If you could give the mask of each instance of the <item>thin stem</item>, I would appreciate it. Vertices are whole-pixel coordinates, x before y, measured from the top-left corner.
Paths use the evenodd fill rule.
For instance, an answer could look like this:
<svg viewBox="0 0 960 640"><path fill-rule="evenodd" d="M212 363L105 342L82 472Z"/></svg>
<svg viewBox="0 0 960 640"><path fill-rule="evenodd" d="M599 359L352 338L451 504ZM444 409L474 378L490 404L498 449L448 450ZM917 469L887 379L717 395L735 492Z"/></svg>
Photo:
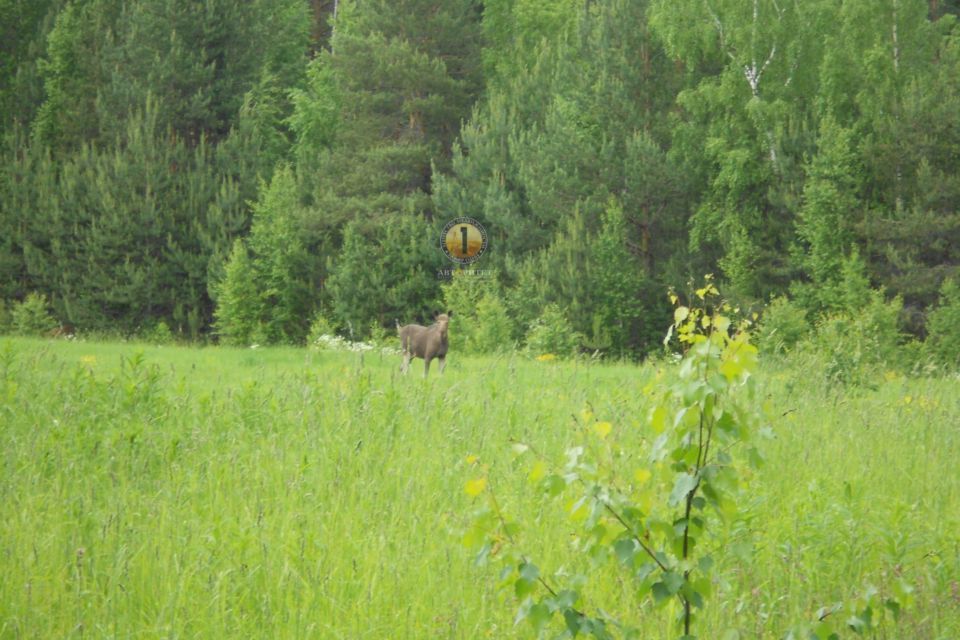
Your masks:
<svg viewBox="0 0 960 640"><path fill-rule="evenodd" d="M659 559L633 528L630 524L625 521L621 516L609 503L602 501L604 507L631 535L652 560L658 565L661 570L665 572L669 570Z"/></svg>
<svg viewBox="0 0 960 640"><path fill-rule="evenodd" d="M501 525L501 528L508 542L513 546L518 546L510 532L492 487L488 481L488 490L493 508ZM557 592L549 585L541 575L538 575L537 581L549 594L555 598L558 596ZM520 557L525 564L530 564L528 557L521 552ZM572 609L578 616L585 617L585 614L577 609Z"/></svg>

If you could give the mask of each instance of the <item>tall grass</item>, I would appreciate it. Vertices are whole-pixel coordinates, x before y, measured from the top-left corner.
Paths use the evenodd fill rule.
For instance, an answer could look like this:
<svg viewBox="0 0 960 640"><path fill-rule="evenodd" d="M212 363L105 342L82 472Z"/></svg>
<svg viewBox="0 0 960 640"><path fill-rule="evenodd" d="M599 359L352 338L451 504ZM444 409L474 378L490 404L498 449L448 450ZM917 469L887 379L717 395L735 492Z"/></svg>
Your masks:
<svg viewBox="0 0 960 640"><path fill-rule="evenodd" d="M516 604L485 567L477 567L459 542L472 505L462 488L469 475L467 455L486 461L503 506L529 522L520 540L547 570L572 566L565 514L537 510L522 468L508 454L513 439L534 443L549 457L562 458L578 414L587 404L637 447L612 462L629 467L629 457L645 455L645 385L655 383L655 367L529 361L514 357L460 359L453 353L444 377L398 376L398 358L294 349L200 349L4 339L0 349L0 638L135 637L262 638L528 638L528 627L512 625ZM704 639L736 628L743 637L780 637L793 622L812 618L818 608L870 585L905 575L916 587L914 605L886 638L960 638L960 474L960 407L954 378L910 380L890 375L874 389L850 393L826 387L811 372L769 367L764 373L777 438L767 445L769 463L747 488L752 506L720 541L726 582L698 627ZM591 586L590 602L619 614L649 620L649 638L676 637L663 615L633 602L630 582L612 576Z"/></svg>

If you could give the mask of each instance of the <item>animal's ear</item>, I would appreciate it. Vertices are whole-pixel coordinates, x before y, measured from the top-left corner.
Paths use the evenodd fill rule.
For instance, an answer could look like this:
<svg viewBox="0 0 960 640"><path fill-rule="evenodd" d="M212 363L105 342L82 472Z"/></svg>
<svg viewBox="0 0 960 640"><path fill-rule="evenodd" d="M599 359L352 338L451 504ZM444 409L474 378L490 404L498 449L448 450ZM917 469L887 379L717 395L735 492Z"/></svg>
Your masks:
<svg viewBox="0 0 960 640"><path fill-rule="evenodd" d="M435 319L439 316L441 312L437 310L434 310L432 316Z"/></svg>
<svg viewBox="0 0 960 640"><path fill-rule="evenodd" d="M449 317L452 317L454 314L453 310L449 310L447 313L448 318Z"/></svg>

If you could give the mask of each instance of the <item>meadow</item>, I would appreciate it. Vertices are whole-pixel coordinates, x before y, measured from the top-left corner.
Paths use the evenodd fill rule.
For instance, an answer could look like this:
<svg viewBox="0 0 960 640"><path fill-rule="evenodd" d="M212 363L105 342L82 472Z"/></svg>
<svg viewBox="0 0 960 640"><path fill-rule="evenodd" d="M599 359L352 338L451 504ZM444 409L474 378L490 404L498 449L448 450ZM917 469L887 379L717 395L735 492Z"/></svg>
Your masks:
<svg viewBox="0 0 960 640"><path fill-rule="evenodd" d="M610 423L621 449L609 460L615 470L645 456L650 438L646 389L670 366L532 360L516 355L482 358L451 355L445 375L422 379L419 360L408 377L399 375L399 356L286 348L238 349L0 338L0 638L530 638L528 623L513 624L518 602L490 566L478 565L461 540L479 501L463 489L482 465L504 509L526 526L515 541L547 571L575 571L583 561L570 551L571 523L562 508L546 508L527 480L529 469L510 452L515 441L530 443L549 459L562 460L566 449L581 437L577 417L587 408ZM960 401L956 375L910 377L891 371L870 385L850 388L828 384L812 362L763 362L758 376L775 436L761 445L768 462L743 486L743 515L713 540L719 583L695 629L699 638L783 638L795 624L815 619L822 608L873 588L882 592L901 579L913 588L901 618L880 623L871 638L950 640L960 637ZM602 569L584 590L587 605L642 622L652 640L681 636L666 611L634 597L632 581L614 569Z"/></svg>

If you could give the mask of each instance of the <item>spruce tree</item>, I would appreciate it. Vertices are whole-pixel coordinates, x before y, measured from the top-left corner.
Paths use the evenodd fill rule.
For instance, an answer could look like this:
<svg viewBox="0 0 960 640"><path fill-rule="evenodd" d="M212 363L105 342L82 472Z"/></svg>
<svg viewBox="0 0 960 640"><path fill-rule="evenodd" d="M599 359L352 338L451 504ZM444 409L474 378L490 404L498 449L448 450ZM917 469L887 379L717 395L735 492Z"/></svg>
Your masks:
<svg viewBox="0 0 960 640"><path fill-rule="evenodd" d="M252 264L245 244L242 239L237 239L225 267L223 280L217 285L217 305L215 313L214 330L223 344L244 346L249 344L259 332L263 310L262 300L256 286Z"/></svg>

